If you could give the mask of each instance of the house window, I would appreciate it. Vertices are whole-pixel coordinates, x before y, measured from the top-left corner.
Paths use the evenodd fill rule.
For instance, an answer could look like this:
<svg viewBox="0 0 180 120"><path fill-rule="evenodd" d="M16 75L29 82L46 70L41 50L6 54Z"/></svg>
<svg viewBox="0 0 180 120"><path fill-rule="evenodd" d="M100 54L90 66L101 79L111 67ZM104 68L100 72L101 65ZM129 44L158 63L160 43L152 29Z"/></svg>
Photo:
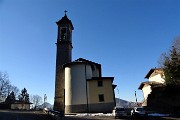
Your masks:
<svg viewBox="0 0 180 120"><path fill-rule="evenodd" d="M99 102L104 102L104 96L105 95L101 94L99 96Z"/></svg>
<svg viewBox="0 0 180 120"><path fill-rule="evenodd" d="M98 87L102 87L103 85L103 81L97 81Z"/></svg>

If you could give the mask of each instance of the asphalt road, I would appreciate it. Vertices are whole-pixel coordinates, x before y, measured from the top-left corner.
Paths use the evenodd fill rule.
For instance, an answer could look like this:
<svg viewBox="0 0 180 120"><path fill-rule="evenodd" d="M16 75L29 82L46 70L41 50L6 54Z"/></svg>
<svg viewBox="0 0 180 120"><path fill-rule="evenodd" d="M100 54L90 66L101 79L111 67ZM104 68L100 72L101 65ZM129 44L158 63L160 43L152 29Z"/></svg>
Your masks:
<svg viewBox="0 0 180 120"><path fill-rule="evenodd" d="M67 116L60 118L54 117L45 113L41 111L20 111L4 110L0 110L0 120L100 120L104 119L105 120L110 120L115 118L111 116L109 117L110 116L105 117L107 116Z"/></svg>
<svg viewBox="0 0 180 120"><path fill-rule="evenodd" d="M60 118L56 118L41 111L20 111L4 110L0 110L0 120L114 120L114 117L110 116L67 116ZM127 120L130 118L125 118L127 119L123 119L123 120ZM120 120L122 119L118 119L116 120Z"/></svg>
<svg viewBox="0 0 180 120"><path fill-rule="evenodd" d="M112 116L66 116L62 118L54 119L56 118L52 116L44 113L41 111L18 111L4 110L0 110L0 120L115 120L115 118ZM134 120L141 120L139 119L148 120L180 120L180 118L170 117L149 117L145 118L138 118ZM120 119L116 119L117 120L133 120L130 116L129 117Z"/></svg>
<svg viewBox="0 0 180 120"><path fill-rule="evenodd" d="M34 111L16 111L4 110L0 110L0 120L55 120L52 116L42 113L44 112Z"/></svg>

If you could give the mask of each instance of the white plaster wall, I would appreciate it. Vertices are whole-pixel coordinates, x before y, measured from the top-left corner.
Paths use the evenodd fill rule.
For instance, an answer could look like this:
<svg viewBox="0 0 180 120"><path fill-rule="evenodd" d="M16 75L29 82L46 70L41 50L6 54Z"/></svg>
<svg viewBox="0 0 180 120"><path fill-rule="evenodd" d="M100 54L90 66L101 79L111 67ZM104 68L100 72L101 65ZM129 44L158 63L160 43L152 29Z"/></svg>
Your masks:
<svg viewBox="0 0 180 120"><path fill-rule="evenodd" d="M142 106L147 106L147 101L148 95L151 93L152 89L151 91L151 86L147 84L145 85L144 86L142 89L143 94L144 98L144 102L143 102Z"/></svg>
<svg viewBox="0 0 180 120"><path fill-rule="evenodd" d="M161 83L164 83L166 81L160 76L162 75L158 74L154 76L149 78L149 81L153 81Z"/></svg>
<svg viewBox="0 0 180 120"><path fill-rule="evenodd" d="M24 110L29 110L30 108L30 104L11 104L11 109L15 109Z"/></svg>
<svg viewBox="0 0 180 120"><path fill-rule="evenodd" d="M88 79L92 78L92 72L91 67L92 66L88 65L87 64L85 68L85 64L81 63L82 64L74 64L69 67L66 67L65 70L65 105L72 105L85 104L87 103L86 86L86 79ZM86 67L86 70L85 69ZM86 75L85 73L86 72Z"/></svg>
<svg viewBox="0 0 180 120"><path fill-rule="evenodd" d="M146 100L147 100L148 95L150 94L152 90L151 91L151 86L149 85L144 85L144 87L142 89L145 101Z"/></svg>
<svg viewBox="0 0 180 120"><path fill-rule="evenodd" d="M65 70L65 105L71 105L72 103L72 89L71 84L72 86L71 79L71 68L70 67L66 67Z"/></svg>

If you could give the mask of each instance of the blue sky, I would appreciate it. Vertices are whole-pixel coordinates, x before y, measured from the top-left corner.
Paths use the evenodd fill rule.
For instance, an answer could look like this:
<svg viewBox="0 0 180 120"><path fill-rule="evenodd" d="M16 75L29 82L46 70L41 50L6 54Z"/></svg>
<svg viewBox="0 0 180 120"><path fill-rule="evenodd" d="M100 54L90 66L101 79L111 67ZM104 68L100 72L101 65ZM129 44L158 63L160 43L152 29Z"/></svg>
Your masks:
<svg viewBox="0 0 180 120"><path fill-rule="evenodd" d="M57 27L56 22L64 16L64 10L68 11L67 15L74 25L73 38L73 60L80 58L84 58L102 64L102 75L105 77L115 77L114 84L117 84L116 96L129 101L135 101L134 91L137 91L138 102L143 100L142 91L138 90L140 83L148 80L143 78L151 68L157 67L157 62L161 54L169 49L172 41L175 37L180 36L180 0L0 0L0 71L6 71L9 75L10 80L13 85L17 86L21 91L25 86L30 94L37 94L43 97L44 94L47 94L48 102L53 103L54 99L55 69L56 51Z"/></svg>

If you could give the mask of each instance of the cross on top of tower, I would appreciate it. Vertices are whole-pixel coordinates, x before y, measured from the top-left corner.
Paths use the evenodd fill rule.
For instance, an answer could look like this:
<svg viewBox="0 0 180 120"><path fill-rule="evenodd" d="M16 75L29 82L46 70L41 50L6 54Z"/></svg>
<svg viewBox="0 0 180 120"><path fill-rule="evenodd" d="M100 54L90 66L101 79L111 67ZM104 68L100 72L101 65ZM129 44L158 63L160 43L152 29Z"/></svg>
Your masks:
<svg viewBox="0 0 180 120"><path fill-rule="evenodd" d="M65 16L68 11L66 10L65 10L64 13L65 11Z"/></svg>

